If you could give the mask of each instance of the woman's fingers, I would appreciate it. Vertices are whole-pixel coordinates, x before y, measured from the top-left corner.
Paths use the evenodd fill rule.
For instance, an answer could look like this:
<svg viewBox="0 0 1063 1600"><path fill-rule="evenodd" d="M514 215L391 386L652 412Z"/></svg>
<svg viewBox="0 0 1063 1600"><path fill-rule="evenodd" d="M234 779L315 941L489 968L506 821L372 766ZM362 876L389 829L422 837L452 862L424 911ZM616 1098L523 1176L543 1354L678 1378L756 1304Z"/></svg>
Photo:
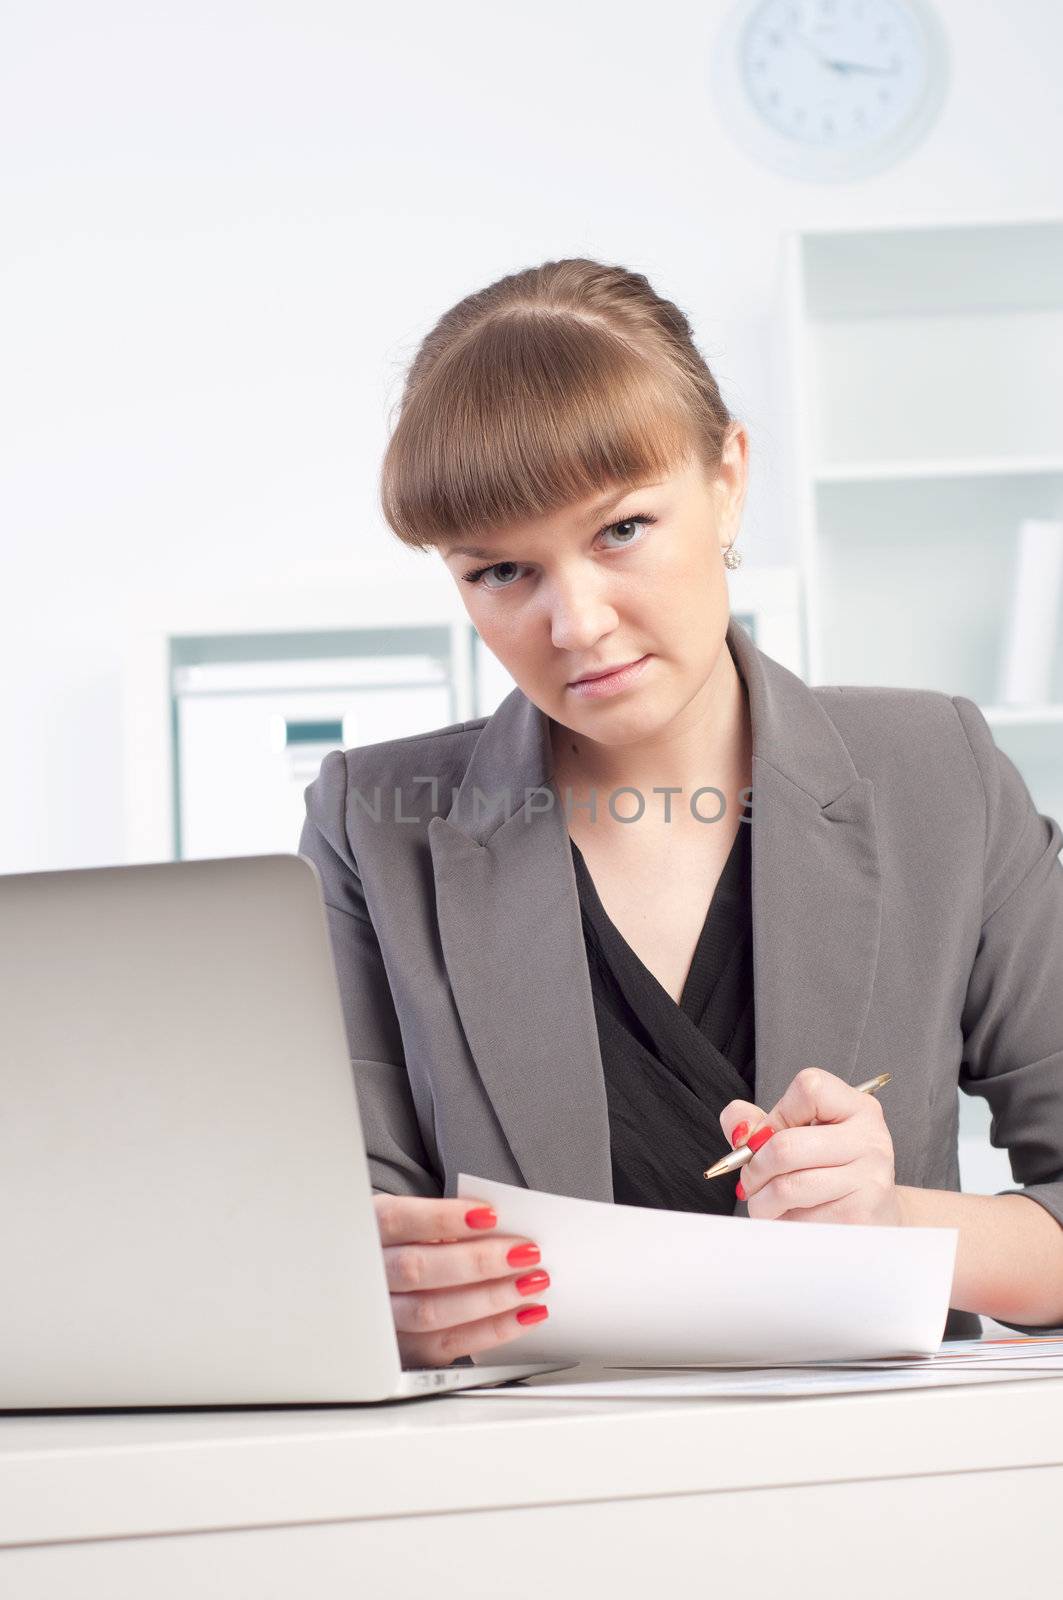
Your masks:
<svg viewBox="0 0 1063 1600"><path fill-rule="evenodd" d="M448 1365L459 1358L517 1340L526 1327L517 1320L517 1310L509 1310L495 1313L479 1320L432 1333L397 1335L403 1367ZM539 1311L545 1313L545 1307L538 1307Z"/></svg>
<svg viewBox="0 0 1063 1600"><path fill-rule="evenodd" d="M540 1264L540 1252L535 1244L521 1236L499 1235L494 1237L448 1243L419 1243L397 1246L385 1246L382 1250L388 1287L395 1293L438 1289L503 1278L517 1271L535 1268Z"/></svg>
<svg viewBox="0 0 1063 1600"><path fill-rule="evenodd" d="M747 1138L750 1131L763 1124L765 1120L765 1114L756 1104L737 1099L728 1103L718 1115L724 1135L733 1148Z"/></svg>
<svg viewBox="0 0 1063 1600"><path fill-rule="evenodd" d="M469 1199L404 1196L376 1193L373 1198L382 1245L424 1241L440 1241L483 1237L486 1232L497 1225L497 1217L488 1203Z"/></svg>
<svg viewBox="0 0 1063 1600"><path fill-rule="evenodd" d="M864 1186L864 1161L856 1160L841 1165L786 1172L760 1185L755 1192L747 1195L749 1216L761 1220L776 1220L789 1214L799 1218L819 1208L834 1206L850 1195L858 1195ZM838 1215L820 1220L843 1220Z"/></svg>
<svg viewBox="0 0 1063 1600"><path fill-rule="evenodd" d="M866 1137L849 1122L836 1125L781 1128L759 1148L742 1169L740 1176L745 1196L750 1198L782 1175L798 1172L803 1169L839 1167L858 1158L867 1148Z"/></svg>
<svg viewBox="0 0 1063 1600"><path fill-rule="evenodd" d="M497 1233L497 1216L487 1204L473 1200L373 1194L393 1317L403 1365L440 1365L517 1338L529 1320L538 1321L548 1316L545 1305L530 1303L549 1286L549 1276L541 1268L538 1245L524 1237Z"/></svg>
<svg viewBox="0 0 1063 1600"><path fill-rule="evenodd" d="M780 1099L768 1114L767 1120L777 1129L783 1127L806 1126L816 1123L837 1123L855 1115L882 1118L882 1109L875 1096L860 1091L837 1076L820 1067L806 1067L797 1073Z"/></svg>
<svg viewBox="0 0 1063 1600"><path fill-rule="evenodd" d="M478 1321L498 1313L515 1311L549 1288L549 1275L541 1269L532 1269L528 1273L455 1288L447 1288L391 1295L391 1304L396 1329L404 1333L433 1333Z"/></svg>
<svg viewBox="0 0 1063 1600"><path fill-rule="evenodd" d="M882 1109L874 1096L861 1092L834 1075L817 1068L807 1068L797 1074L778 1103L769 1112L768 1121L775 1131L744 1166L736 1193L747 1203L749 1217L763 1220L783 1219L827 1222L904 1223L895 1183L893 1144Z"/></svg>
<svg viewBox="0 0 1063 1600"><path fill-rule="evenodd" d="M539 1266L541 1256L537 1245L526 1237L496 1233L497 1219L491 1209L475 1201L423 1199L419 1197L374 1196L388 1288L394 1292L407 1293L504 1278L519 1270Z"/></svg>

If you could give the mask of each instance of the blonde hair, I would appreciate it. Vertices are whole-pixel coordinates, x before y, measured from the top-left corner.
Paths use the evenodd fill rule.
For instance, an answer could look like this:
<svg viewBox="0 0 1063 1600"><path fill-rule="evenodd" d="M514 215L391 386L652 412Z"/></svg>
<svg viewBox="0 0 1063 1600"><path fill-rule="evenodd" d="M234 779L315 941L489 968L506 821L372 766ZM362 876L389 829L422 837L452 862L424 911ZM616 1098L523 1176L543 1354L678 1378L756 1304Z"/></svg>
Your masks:
<svg viewBox="0 0 1063 1600"><path fill-rule="evenodd" d="M443 315L421 344L406 376L398 417L381 468L380 501L385 520L407 547L430 550L557 511L596 493L664 474L697 455L710 478L716 473L732 418L681 310L655 293L644 275L584 258L567 258L511 274L460 301Z"/></svg>

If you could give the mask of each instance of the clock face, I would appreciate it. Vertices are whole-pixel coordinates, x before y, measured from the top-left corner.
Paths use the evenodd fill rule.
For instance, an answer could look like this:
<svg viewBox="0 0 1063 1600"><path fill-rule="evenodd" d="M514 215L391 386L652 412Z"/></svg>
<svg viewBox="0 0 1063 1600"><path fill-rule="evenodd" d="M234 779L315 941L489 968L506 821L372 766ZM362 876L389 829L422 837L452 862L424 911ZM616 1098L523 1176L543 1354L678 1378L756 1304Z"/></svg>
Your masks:
<svg viewBox="0 0 1063 1600"><path fill-rule="evenodd" d="M943 103L948 80L947 38L929 0L735 0L719 31L711 63L713 104L725 132L766 164L790 176L819 182L846 179L883 169L919 142L933 123Z"/></svg>
<svg viewBox="0 0 1063 1600"><path fill-rule="evenodd" d="M923 103L928 87L929 57L924 29L908 0L762 0L749 12L739 39L740 71L748 99L761 119L786 140L813 149L852 149L879 145L906 125Z"/></svg>

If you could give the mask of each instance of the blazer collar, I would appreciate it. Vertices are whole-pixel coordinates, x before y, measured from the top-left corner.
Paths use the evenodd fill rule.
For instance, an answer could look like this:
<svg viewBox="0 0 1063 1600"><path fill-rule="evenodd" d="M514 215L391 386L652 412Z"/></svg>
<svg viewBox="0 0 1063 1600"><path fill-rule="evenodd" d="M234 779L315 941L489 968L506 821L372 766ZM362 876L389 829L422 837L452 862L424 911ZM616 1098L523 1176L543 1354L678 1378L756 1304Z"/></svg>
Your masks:
<svg viewBox="0 0 1063 1600"><path fill-rule="evenodd" d="M448 814L431 818L428 830L443 955L472 1055L527 1186L600 1201L613 1199L606 1094L575 878L563 808L550 783L552 760L548 717L516 686L485 722ZM733 616L725 636L748 692L752 733L752 902L757 1104L767 1112L802 1066L819 1065L851 1082L870 1003L880 935L881 883L871 781L859 775L845 744L812 688L757 647Z"/></svg>

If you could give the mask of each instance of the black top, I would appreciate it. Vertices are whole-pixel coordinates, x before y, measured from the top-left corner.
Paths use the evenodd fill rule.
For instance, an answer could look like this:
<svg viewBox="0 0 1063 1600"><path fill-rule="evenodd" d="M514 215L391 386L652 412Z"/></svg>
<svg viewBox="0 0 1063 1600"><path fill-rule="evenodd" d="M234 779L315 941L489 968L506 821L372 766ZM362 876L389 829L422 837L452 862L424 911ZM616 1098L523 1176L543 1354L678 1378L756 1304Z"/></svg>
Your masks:
<svg viewBox="0 0 1063 1600"><path fill-rule="evenodd" d="M678 1005L623 938L603 907L581 850L571 841L608 1101L615 1202L679 1210L733 1214L737 1174L705 1181L702 1171L730 1149L719 1122L719 1111L733 1098L754 1099L755 1029L752 954L751 875L751 824L742 821L709 907Z"/></svg>

